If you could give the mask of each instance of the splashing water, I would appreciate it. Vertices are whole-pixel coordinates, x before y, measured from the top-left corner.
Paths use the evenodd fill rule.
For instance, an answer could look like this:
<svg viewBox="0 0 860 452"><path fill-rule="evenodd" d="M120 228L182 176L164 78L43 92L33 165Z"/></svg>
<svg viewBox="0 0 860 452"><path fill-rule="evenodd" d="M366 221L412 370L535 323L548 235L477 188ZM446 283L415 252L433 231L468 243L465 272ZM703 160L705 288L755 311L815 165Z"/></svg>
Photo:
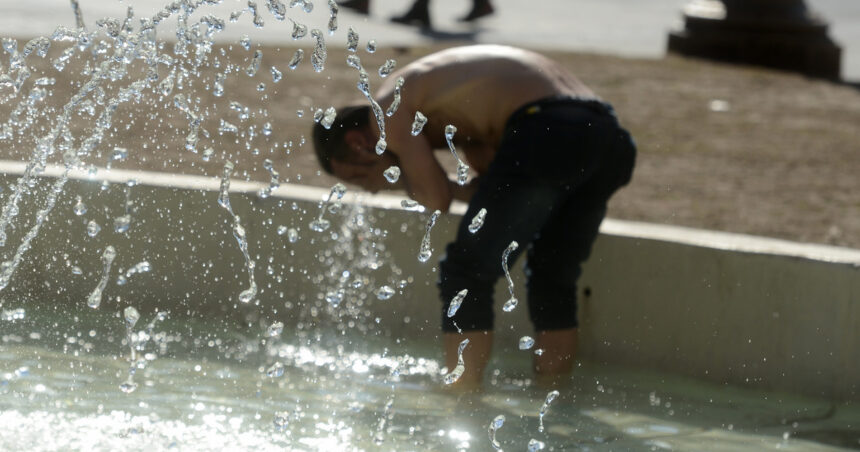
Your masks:
<svg viewBox="0 0 860 452"><path fill-rule="evenodd" d="M450 150L457 162L457 184L463 186L467 182L469 166L462 161L456 151L453 141L454 136L457 130L456 126L450 125L445 126L445 137Z"/></svg>
<svg viewBox="0 0 860 452"><path fill-rule="evenodd" d="M503 312L510 312L517 307L518 301L514 294L514 286L513 281L510 275L508 261L510 254L517 249L519 245L516 241L512 241L503 253L502 260L502 265L507 282L510 295L509 299L503 306Z"/></svg>
<svg viewBox="0 0 860 452"><path fill-rule="evenodd" d="M330 129L335 120L337 111L334 107L330 107L325 110L322 117L319 122L326 129Z"/></svg>
<svg viewBox="0 0 860 452"><path fill-rule="evenodd" d="M266 371L266 375L271 378L278 378L284 375L285 369L283 363L278 361L272 364Z"/></svg>
<svg viewBox="0 0 860 452"><path fill-rule="evenodd" d="M422 131L428 120L426 116L419 111L416 111L413 122L411 128L411 133L414 137L420 135Z"/></svg>
<svg viewBox="0 0 860 452"><path fill-rule="evenodd" d="M130 278L136 274L150 272L152 268L151 264L147 261L142 261L130 268L122 275L117 278L117 285L125 285Z"/></svg>
<svg viewBox="0 0 860 452"><path fill-rule="evenodd" d="M395 290L391 286L385 285L378 289L376 293L376 297L380 300L387 300L391 298L395 294Z"/></svg>
<svg viewBox="0 0 860 452"><path fill-rule="evenodd" d="M103 251L101 259L103 266L103 270L102 277L97 286L90 294L87 301L87 305L91 308L95 309L99 307L101 303L104 289L105 289L109 278L111 266L116 256L116 251L113 246L107 246Z"/></svg>
<svg viewBox="0 0 860 452"><path fill-rule="evenodd" d="M385 151L387 144L385 140L386 136L385 129L385 115L380 105L373 99L370 88L369 78L367 73L361 65L360 61L356 55L351 55L348 58L348 63L359 71L359 80L357 84L357 88L368 100L376 120L380 136L375 148L376 153L380 155Z"/></svg>
<svg viewBox="0 0 860 452"><path fill-rule="evenodd" d="M523 336L519 339L518 346L519 350L528 350L532 348L534 346L535 342L533 338L529 336Z"/></svg>
<svg viewBox="0 0 860 452"><path fill-rule="evenodd" d="M548 411L550 405L559 395L559 391L553 390L547 394L546 398L540 409L539 414L539 432L544 432L544 425L543 421L544 417Z"/></svg>
<svg viewBox="0 0 860 452"><path fill-rule="evenodd" d="M444 376L443 379L444 384L450 385L456 382L461 377L465 370L465 364L463 358L463 352L465 348L469 343L469 339L467 338L459 343L458 350L457 366L449 373Z"/></svg>
<svg viewBox="0 0 860 452"><path fill-rule="evenodd" d="M87 211L87 207L86 206L83 202L81 196L77 196L76 198L76 202L73 208L73 211L75 215L80 216L84 215Z"/></svg>
<svg viewBox="0 0 860 452"><path fill-rule="evenodd" d="M246 69L246 74L250 77L254 77L258 71L260 67L263 55L262 50L256 50L249 64Z"/></svg>
<svg viewBox="0 0 860 452"><path fill-rule="evenodd" d="M260 198L268 198L274 190L280 187L280 182L279 180L280 176L279 172L275 170L273 166L273 162L269 159L264 159L263 163L263 167L269 172L270 176L270 181L269 186L262 189L257 193Z"/></svg>
<svg viewBox="0 0 860 452"><path fill-rule="evenodd" d="M282 79L283 75L281 71L274 66L270 66L270 70L272 77L273 83L277 83Z"/></svg>
<svg viewBox="0 0 860 452"><path fill-rule="evenodd" d="M289 70L295 70L299 65L303 61L304 53L303 49L297 49L292 57L288 63Z"/></svg>
<svg viewBox="0 0 860 452"><path fill-rule="evenodd" d="M367 42L366 49L367 52L372 54L373 52L374 54L377 49L377 45L376 40L372 39Z"/></svg>
<svg viewBox="0 0 860 452"><path fill-rule="evenodd" d="M93 220L89 220L87 224L86 231L87 229L87 235L92 238L96 237L101 230L101 228L97 222Z"/></svg>
<svg viewBox="0 0 860 452"><path fill-rule="evenodd" d="M401 169L397 166L391 166L383 172L383 175L388 182L393 184L398 181L401 174Z"/></svg>
<svg viewBox="0 0 860 452"><path fill-rule="evenodd" d="M327 206L331 204L333 199L336 204L338 204L346 192L346 188L342 183L337 183L332 187L327 199L319 204L320 211L318 217L310 223L311 230L318 232L325 232L330 226L330 222L323 218Z"/></svg>
<svg viewBox="0 0 860 452"><path fill-rule="evenodd" d="M330 12L330 15L328 23L328 30L330 35L334 34L338 27L338 23L337 19L339 8L337 4L334 0L328 0L328 4Z"/></svg>
<svg viewBox="0 0 860 452"><path fill-rule="evenodd" d="M537 452L545 449L545 443L536 439L530 439L527 446L527 451L530 452Z"/></svg>
<svg viewBox="0 0 860 452"><path fill-rule="evenodd" d="M450 318L454 316L459 309L468 293L468 289L463 289L455 295L450 304L447 313L447 317Z"/></svg>
<svg viewBox="0 0 860 452"><path fill-rule="evenodd" d="M283 322L278 321L273 323L267 328L266 333L266 337L279 337L282 333L284 326Z"/></svg>
<svg viewBox="0 0 860 452"><path fill-rule="evenodd" d="M488 429L488 433L491 445L496 451L501 451L501 444L497 441L496 436L497 430L502 427L506 419L504 415L497 415L489 425Z"/></svg>
<svg viewBox="0 0 860 452"><path fill-rule="evenodd" d="M487 212L486 208L481 208L477 214L473 218L468 227L469 232L473 234L477 233L479 229L483 226Z"/></svg>
<svg viewBox="0 0 860 452"><path fill-rule="evenodd" d="M402 200L401 203L401 207L408 210L424 211L425 210L424 206L420 205L417 201L411 200Z"/></svg>
<svg viewBox="0 0 860 452"><path fill-rule="evenodd" d="M322 32L318 29L311 29L311 35L315 40L315 44L314 49L311 55L311 62L315 72L323 72L327 54L326 46Z"/></svg>
<svg viewBox="0 0 860 452"><path fill-rule="evenodd" d="M383 78L387 77L393 71L396 66L396 61L393 59L388 59L379 67L378 72L379 76Z"/></svg>
<svg viewBox="0 0 860 452"><path fill-rule="evenodd" d="M386 111L386 116L390 117L394 115L399 107L401 102L401 93L405 80L403 77L398 77L395 81L395 83L392 102L389 107Z"/></svg>
<svg viewBox="0 0 860 452"><path fill-rule="evenodd" d="M228 212L232 218L232 231L235 238L244 257L249 280L249 288L239 293L239 301L243 303L249 303L256 295L258 290L254 275L255 262L251 258L248 249L248 244L245 229L241 226L240 217L233 212L229 198L230 179L234 166L232 162L227 161L223 169L218 200L218 204Z"/></svg>
<svg viewBox="0 0 860 452"><path fill-rule="evenodd" d="M441 213L441 210L435 210L428 221L426 227L425 233L422 239L418 256L418 260L423 263L428 261L432 255L430 235L432 229Z"/></svg>
<svg viewBox="0 0 860 452"><path fill-rule="evenodd" d="M306 25L297 22L290 19L293 27L292 30L291 37L293 40L297 40L301 39L307 35L308 29Z"/></svg>
<svg viewBox="0 0 860 452"><path fill-rule="evenodd" d="M355 31L353 27L349 27L347 35L347 50L350 52L356 52L359 42L359 34Z"/></svg>

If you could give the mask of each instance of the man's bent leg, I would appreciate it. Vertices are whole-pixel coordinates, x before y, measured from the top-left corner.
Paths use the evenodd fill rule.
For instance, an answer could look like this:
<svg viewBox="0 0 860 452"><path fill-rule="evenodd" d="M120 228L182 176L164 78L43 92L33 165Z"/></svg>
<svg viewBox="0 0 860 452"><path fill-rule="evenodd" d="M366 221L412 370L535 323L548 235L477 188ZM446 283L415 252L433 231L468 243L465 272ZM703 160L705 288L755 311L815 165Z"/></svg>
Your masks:
<svg viewBox="0 0 860 452"><path fill-rule="evenodd" d="M464 362L464 372L458 380L451 386L458 390L474 390L480 388L483 379L483 375L491 354L493 335L492 331L467 331L462 333L444 333L445 362L449 372L453 371L458 363L458 351L460 343L465 339L469 339L469 343L465 348L462 355Z"/></svg>

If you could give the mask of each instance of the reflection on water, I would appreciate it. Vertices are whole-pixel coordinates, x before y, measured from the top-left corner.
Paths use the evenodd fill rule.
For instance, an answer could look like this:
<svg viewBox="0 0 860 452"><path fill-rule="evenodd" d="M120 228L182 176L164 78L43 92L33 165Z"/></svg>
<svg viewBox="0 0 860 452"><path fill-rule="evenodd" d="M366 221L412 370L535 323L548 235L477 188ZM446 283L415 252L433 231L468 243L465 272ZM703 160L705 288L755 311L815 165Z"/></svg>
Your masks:
<svg viewBox="0 0 860 452"><path fill-rule="evenodd" d="M457 394L444 390L443 374L430 343L407 348L385 339L364 337L361 333L306 335L278 338L284 325L274 324L264 331L220 327L172 317L147 328L149 339L137 351L136 391L127 394L117 390L128 378L130 361L128 323L118 312L86 311L72 323L47 309L4 312L0 328L0 450L215 450L223 448L265 450L491 450L495 444L506 450L569 450L702 450L703 444L722 450L832 450L823 445L794 439L782 420L816 416L831 409L827 404L787 396L766 404L759 394L662 375L595 366L580 366L572 380L557 392L536 386L530 379L526 360L497 361L485 393ZM141 323L154 315L141 313Z"/></svg>

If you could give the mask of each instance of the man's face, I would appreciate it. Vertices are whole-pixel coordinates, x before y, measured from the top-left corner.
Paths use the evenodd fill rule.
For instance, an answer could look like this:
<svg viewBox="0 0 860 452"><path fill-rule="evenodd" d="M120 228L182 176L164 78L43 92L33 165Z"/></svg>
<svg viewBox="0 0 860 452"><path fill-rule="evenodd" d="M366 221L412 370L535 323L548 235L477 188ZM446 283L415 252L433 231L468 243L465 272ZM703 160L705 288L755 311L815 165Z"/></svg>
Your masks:
<svg viewBox="0 0 860 452"><path fill-rule="evenodd" d="M331 160L333 175L346 182L357 185L370 192L375 193L388 186L389 182L384 177L383 172L391 166L397 164L396 160L390 152L386 152L381 155L377 155L372 147L364 145L350 146L350 153L344 158Z"/></svg>

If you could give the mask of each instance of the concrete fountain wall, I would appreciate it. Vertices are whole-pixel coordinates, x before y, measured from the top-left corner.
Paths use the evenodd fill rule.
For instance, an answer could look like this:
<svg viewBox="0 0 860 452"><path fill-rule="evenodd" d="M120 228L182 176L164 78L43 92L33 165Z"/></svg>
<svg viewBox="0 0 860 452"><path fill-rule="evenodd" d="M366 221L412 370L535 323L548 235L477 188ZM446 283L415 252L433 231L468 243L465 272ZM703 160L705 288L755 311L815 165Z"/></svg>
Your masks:
<svg viewBox="0 0 860 452"><path fill-rule="evenodd" d="M752 387L823 396L836 400L860 401L860 250L805 244L733 234L607 219L580 282L581 359L653 368ZM101 169L94 177L74 172L64 194L9 285L0 295L4 308L38 300L74 316L101 275L100 255L106 243L117 247L116 267L127 268L146 258L154 270L120 290L109 284L102 309L117 309L128 302L142 309L160 308L204 318L235 313L235 296L248 285L244 262L232 236L228 214L216 204L219 182L214 178ZM266 256L276 256L293 268L261 298L261 303L282 306L286 300L296 305L314 298L321 290L310 275L322 272L313 233L307 227L329 190L285 184L265 200L256 195L262 184L233 181L230 200L247 232L259 282L265 283ZM423 265L415 258L427 216L401 210L397 196L364 197L349 193L345 201L368 205L377 227L389 231L388 246L392 261L415 279L401 295L369 307L392 336L432 341L438 334L439 314L433 262L441 255L445 243L452 238L464 206L458 204L433 228L434 259ZM497 301L497 342L509 344L531 331L523 308L503 314ZM36 213L31 199L24 201L4 252L7 260ZM130 232L114 234L111 219L124 213L124 182L137 180L131 191L135 208ZM0 162L3 187L13 184L25 167L21 162ZM275 231L279 225L299 225L302 239L293 244ZM94 238L88 238L84 218L94 218L104 229ZM71 208L79 194L92 211L77 217ZM514 275L520 300L525 300L519 262ZM50 166L44 177L58 177L61 169ZM69 273L73 264L85 271L77 277ZM290 309L280 309L280 316L289 323ZM507 292L500 281L497 294Z"/></svg>

